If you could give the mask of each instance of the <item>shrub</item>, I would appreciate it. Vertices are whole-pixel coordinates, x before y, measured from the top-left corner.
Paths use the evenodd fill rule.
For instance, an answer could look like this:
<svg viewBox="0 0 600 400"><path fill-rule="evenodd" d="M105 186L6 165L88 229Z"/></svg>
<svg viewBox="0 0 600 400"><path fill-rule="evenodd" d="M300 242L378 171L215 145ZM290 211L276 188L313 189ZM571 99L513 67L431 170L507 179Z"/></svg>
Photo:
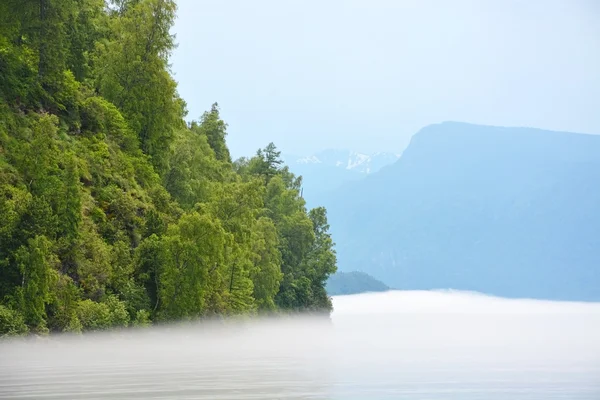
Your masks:
<svg viewBox="0 0 600 400"><path fill-rule="evenodd" d="M103 303L98 303L88 299L79 302L77 309L77 316L84 330L101 330L109 328L111 325L111 313L109 307Z"/></svg>
<svg viewBox="0 0 600 400"><path fill-rule="evenodd" d="M138 310L134 321L133 324L134 326L143 327L149 326L151 324L150 313L149 311L145 310Z"/></svg>
<svg viewBox="0 0 600 400"><path fill-rule="evenodd" d="M127 311L126 304L118 299L118 297L114 295L109 295L105 303L109 310L110 318L110 325L117 327L127 327L129 323L130 319L129 313Z"/></svg>
<svg viewBox="0 0 600 400"><path fill-rule="evenodd" d="M23 316L19 312L4 306L0 305L0 337L13 336L23 335L28 333L28 328L25 323Z"/></svg>

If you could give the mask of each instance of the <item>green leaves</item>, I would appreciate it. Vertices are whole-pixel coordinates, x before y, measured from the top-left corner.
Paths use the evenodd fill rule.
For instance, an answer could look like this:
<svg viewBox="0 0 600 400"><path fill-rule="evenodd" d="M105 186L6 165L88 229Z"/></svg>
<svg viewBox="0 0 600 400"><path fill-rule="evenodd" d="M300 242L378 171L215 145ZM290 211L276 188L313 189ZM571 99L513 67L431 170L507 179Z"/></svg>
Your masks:
<svg viewBox="0 0 600 400"><path fill-rule="evenodd" d="M207 215L202 215L196 212L192 212L183 216L177 224L172 227L162 240L162 247L164 251L164 263L160 268L158 276L159 314L162 319L171 320L175 319L199 317L206 311L205 302L208 291L209 274L213 273L224 263L226 242L230 239L219 222Z"/></svg>
<svg viewBox="0 0 600 400"><path fill-rule="evenodd" d="M25 324L23 316L17 311L4 306L0 304L0 338L8 336L14 336L23 335L29 332L27 325Z"/></svg>
<svg viewBox="0 0 600 400"><path fill-rule="evenodd" d="M79 322L82 329L94 331L103 330L114 327L128 327L130 318L127 312L125 304L114 296L108 296L104 302L96 302L89 300L83 300L78 303L76 312L77 320L72 322L68 330L72 332Z"/></svg>
<svg viewBox="0 0 600 400"><path fill-rule="evenodd" d="M331 305L323 287L327 277L335 268L335 256L324 209L307 212L300 194L302 180L284 167L278 150L272 142L253 157L232 162L226 143L227 127L216 102L197 122L184 123L185 104L179 97L167 63L175 42L170 32L176 9L174 0L112 0L113 7L106 9L104 0L7 0L0 7L0 335L11 334L82 331L146 325L156 321L203 318L212 315L329 309Z"/></svg>
<svg viewBox="0 0 600 400"><path fill-rule="evenodd" d="M40 330L45 329L45 305L50 301L50 287L55 276L53 268L57 261L54 255L51 251L51 243L45 236L37 236L29 240L27 246L20 247L15 254L15 258L21 274L21 286L18 291L21 308L23 314L28 325Z"/></svg>
<svg viewBox="0 0 600 400"><path fill-rule="evenodd" d="M199 125L192 123L191 129L201 135L205 135L209 144L218 160L227 162L231 162L230 154L225 142L227 124L221 119L219 113L220 111L217 103L214 103L211 108L210 112L205 112L201 118L201 122Z"/></svg>
<svg viewBox="0 0 600 400"><path fill-rule="evenodd" d="M173 141L175 129L183 126L184 105L177 95L175 82L170 75L168 69L168 57L174 46L173 36L169 32L175 18L176 4L171 0L146 0L137 2L127 2L127 6L122 6L122 12L111 16L109 37L97 45L98 56L94 63L98 68L96 86L101 95L117 106L126 118L132 130L137 133L143 151L152 157L152 163L160 174L167 173L169 146Z"/></svg>
<svg viewBox="0 0 600 400"><path fill-rule="evenodd" d="M274 299L279 290L280 284L283 277L281 270L281 253L279 249L279 240L277 229L270 218L262 217L257 221L251 238L254 267L251 271L251 278L253 282L253 295L256 301L259 310L272 311L276 308Z"/></svg>

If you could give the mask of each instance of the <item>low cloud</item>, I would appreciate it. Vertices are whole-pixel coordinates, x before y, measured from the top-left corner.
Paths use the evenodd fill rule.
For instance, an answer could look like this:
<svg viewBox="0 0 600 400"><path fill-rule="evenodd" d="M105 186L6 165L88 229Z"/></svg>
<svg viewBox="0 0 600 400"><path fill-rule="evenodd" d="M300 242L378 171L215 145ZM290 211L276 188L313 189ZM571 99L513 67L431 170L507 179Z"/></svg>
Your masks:
<svg viewBox="0 0 600 400"><path fill-rule="evenodd" d="M64 399L144 398L183 399L266 399L443 398L479 399L484 398L559 398L567 392L570 399L600 399L600 304L501 299L474 293L446 291L391 292L335 297L332 320L307 317L232 321L224 323L193 324L70 337L60 336L44 339L0 341L0 399L38 398L46 396Z"/></svg>

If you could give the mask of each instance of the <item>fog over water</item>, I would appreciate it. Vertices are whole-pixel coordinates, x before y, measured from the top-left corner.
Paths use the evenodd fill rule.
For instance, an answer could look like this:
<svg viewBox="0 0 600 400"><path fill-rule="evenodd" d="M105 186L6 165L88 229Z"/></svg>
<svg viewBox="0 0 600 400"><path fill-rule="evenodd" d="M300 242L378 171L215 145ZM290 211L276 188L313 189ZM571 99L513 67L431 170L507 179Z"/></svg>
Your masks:
<svg viewBox="0 0 600 400"><path fill-rule="evenodd" d="M138 330L71 337L61 336L44 339L0 341L0 399L37 398L72 399L128 398L147 399L546 399L600 399L600 304L501 299L473 293L445 291L396 291L383 293L335 297L332 320L305 317L254 320Z"/></svg>

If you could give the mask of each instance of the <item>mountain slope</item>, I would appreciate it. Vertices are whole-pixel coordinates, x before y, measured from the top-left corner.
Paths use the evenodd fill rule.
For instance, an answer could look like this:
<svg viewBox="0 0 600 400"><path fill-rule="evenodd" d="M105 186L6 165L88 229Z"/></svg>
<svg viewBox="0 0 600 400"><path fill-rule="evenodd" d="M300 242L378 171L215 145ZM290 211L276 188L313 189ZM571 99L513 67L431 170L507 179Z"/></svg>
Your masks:
<svg viewBox="0 0 600 400"><path fill-rule="evenodd" d="M308 206L317 206L323 203L326 198L330 196L332 192L348 183L357 181L370 174L374 173L398 160L399 154L380 152L369 155L348 150L327 149L309 156L300 156L288 155L282 156L292 172L303 177L303 192Z"/></svg>
<svg viewBox="0 0 600 400"><path fill-rule="evenodd" d="M450 122L426 127L416 134L399 161L393 165L339 190L326 201L337 247L340 270L362 270L394 287L412 289L449 288L480 291L496 295L578 300L600 300L600 136L544 131L535 129L490 127Z"/></svg>
<svg viewBox="0 0 600 400"><path fill-rule="evenodd" d="M396 161L401 156L398 154L383 152L377 152L370 155L349 150L327 149L309 156L301 157L289 155L285 157L286 161L292 165L296 164L300 165L313 164L319 164L357 172L363 174L367 174L376 172L384 166L388 165Z"/></svg>
<svg viewBox="0 0 600 400"><path fill-rule="evenodd" d="M324 286L328 276L337 270L325 208L307 209L300 193L300 180L284 167L272 142L252 158L232 161L226 142L227 126L216 103L196 121L185 122L185 102L177 95L177 85L170 73L169 56L175 45L171 30L178 9L174 0L101 1L97 0L27 2L10 0L0 2L0 336L35 333L88 331L222 315L253 314L272 311L327 313L333 308Z"/></svg>
<svg viewBox="0 0 600 400"><path fill-rule="evenodd" d="M390 290L390 288L382 282L363 272L357 271L350 272L337 272L329 277L326 288L328 295L332 296L354 294L369 292L378 292Z"/></svg>

